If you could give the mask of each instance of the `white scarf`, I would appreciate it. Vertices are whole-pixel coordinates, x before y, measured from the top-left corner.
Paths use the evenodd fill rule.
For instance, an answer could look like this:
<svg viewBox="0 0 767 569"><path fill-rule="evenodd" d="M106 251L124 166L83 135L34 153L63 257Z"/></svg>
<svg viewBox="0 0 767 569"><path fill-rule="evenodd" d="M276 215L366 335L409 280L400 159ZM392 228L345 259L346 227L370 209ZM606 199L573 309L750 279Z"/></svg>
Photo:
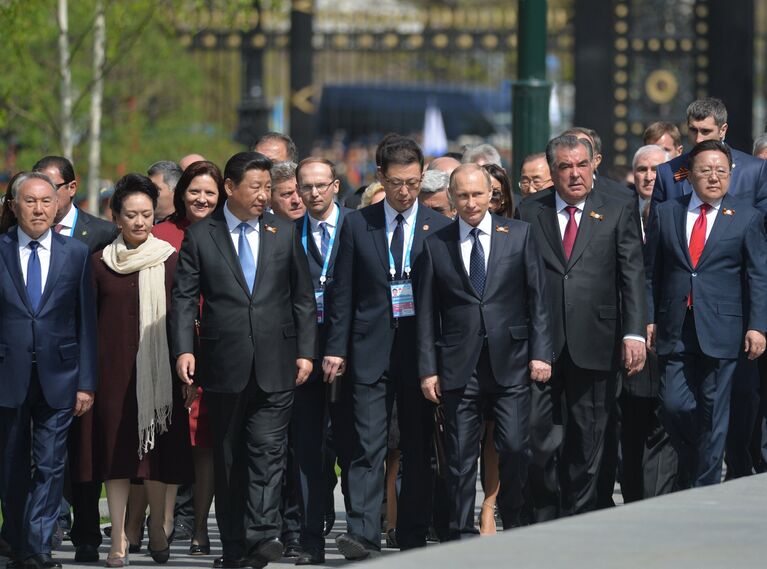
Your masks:
<svg viewBox="0 0 767 569"><path fill-rule="evenodd" d="M128 249L121 234L112 243L103 249L102 258L106 265L116 273L125 275L139 272L139 345L136 360L138 416L139 459L155 446L155 435L166 432L171 421L172 403L172 378L167 336L166 321L167 316L164 262L176 251L169 243L156 238L150 234L147 240L135 249Z"/></svg>

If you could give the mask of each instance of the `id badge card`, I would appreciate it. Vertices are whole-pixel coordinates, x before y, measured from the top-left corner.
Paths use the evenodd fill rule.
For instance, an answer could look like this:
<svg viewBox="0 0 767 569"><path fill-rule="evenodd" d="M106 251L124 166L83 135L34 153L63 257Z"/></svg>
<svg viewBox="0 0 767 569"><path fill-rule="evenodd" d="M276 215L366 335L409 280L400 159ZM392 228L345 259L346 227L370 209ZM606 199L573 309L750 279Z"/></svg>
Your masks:
<svg viewBox="0 0 767 569"><path fill-rule="evenodd" d="M414 300L412 284L411 280L390 281L390 286L392 302L392 313L394 318L398 318L415 316Z"/></svg>
<svg viewBox="0 0 767 569"><path fill-rule="evenodd" d="M316 309L317 323L321 325L324 321L324 290L320 288L314 290L315 299L316 305Z"/></svg>

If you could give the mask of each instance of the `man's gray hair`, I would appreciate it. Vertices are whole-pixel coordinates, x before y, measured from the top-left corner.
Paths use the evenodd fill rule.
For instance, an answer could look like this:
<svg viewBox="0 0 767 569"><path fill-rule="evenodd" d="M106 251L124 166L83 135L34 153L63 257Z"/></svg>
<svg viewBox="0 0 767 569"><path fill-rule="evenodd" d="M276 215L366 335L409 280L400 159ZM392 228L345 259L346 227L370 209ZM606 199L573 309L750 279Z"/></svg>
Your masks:
<svg viewBox="0 0 767 569"><path fill-rule="evenodd" d="M717 98L706 98L693 101L687 108L686 114L688 123L691 121L702 121L709 117L713 117L716 126L720 127L727 122L727 110L723 102Z"/></svg>
<svg viewBox="0 0 767 569"><path fill-rule="evenodd" d="M55 193L57 189L55 183L44 173L37 171L32 171L30 172L25 172L18 175L11 187L11 194L14 200L16 199L21 188L24 183L31 179L39 179L47 182Z"/></svg>
<svg viewBox="0 0 767 569"><path fill-rule="evenodd" d="M593 160L593 149L588 140L581 139L573 135L561 135L550 140L547 145L546 150L546 159L552 174L555 172L555 159L556 151L561 148L574 149L580 145L587 149L589 160Z"/></svg>
<svg viewBox="0 0 767 569"><path fill-rule="evenodd" d="M461 162L464 163L475 163L479 158L484 158L485 163L491 163L502 167L502 163L500 154L496 148L492 145L483 143L473 146L467 147L463 154Z"/></svg>
<svg viewBox="0 0 767 569"><path fill-rule="evenodd" d="M670 161L670 156L668 152L662 147L658 145L651 144L649 145L645 145L641 147L635 152L632 163L632 170L636 170L636 165L639 159L643 157L644 155L655 152L661 152L664 157L664 162Z"/></svg>
<svg viewBox="0 0 767 569"><path fill-rule="evenodd" d="M767 148L767 132L757 137L754 142L752 155L756 155L761 152Z"/></svg>
<svg viewBox="0 0 767 569"><path fill-rule="evenodd" d="M296 177L297 164L292 161L275 162L270 171L271 179L273 186Z"/></svg>
<svg viewBox="0 0 767 569"><path fill-rule="evenodd" d="M450 175L445 172L437 170L427 170L424 174L421 186L421 193L432 194L448 188L450 181Z"/></svg>
<svg viewBox="0 0 767 569"><path fill-rule="evenodd" d="M150 166L147 171L147 176L151 177L161 173L163 181L173 193L177 184L183 173L183 171L177 163L172 161L158 161Z"/></svg>

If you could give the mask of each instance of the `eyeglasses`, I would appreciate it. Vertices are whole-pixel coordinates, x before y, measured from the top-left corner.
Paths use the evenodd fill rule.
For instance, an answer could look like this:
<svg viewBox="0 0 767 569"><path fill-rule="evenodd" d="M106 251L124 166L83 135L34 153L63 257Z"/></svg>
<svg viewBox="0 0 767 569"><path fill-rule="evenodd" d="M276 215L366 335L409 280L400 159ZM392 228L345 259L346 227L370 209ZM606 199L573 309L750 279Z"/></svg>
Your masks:
<svg viewBox="0 0 767 569"><path fill-rule="evenodd" d="M335 180L329 182L325 183L306 184L299 186L299 192L306 194L310 193L316 188L319 193L322 194L326 193Z"/></svg>
<svg viewBox="0 0 767 569"><path fill-rule="evenodd" d="M715 170L711 168L703 168L701 169L693 169L693 173L697 176L705 178L709 178L712 174L716 176L719 180L725 179L730 176L730 171L726 169L722 168L718 168Z"/></svg>
<svg viewBox="0 0 767 569"><path fill-rule="evenodd" d="M537 190L539 190L547 186L551 183L551 179L532 178L528 178L524 177L518 182L518 187L522 190L530 189L531 185Z"/></svg>
<svg viewBox="0 0 767 569"><path fill-rule="evenodd" d="M384 176L384 183L388 186L394 188L399 188L406 185L409 190L414 190L420 187L422 179L414 179L416 178L405 180L395 179L391 179Z"/></svg>
<svg viewBox="0 0 767 569"><path fill-rule="evenodd" d="M56 184L55 182L53 183L56 190L60 189L65 186L70 184L72 182L65 182L67 181Z"/></svg>

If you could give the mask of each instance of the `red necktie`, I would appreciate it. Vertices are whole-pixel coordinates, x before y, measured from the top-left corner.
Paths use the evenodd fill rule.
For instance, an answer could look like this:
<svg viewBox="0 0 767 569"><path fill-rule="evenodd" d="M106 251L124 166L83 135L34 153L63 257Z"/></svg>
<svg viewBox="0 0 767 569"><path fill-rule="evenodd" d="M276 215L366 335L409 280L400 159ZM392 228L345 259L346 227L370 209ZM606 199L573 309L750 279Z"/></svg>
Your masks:
<svg viewBox="0 0 767 569"><path fill-rule="evenodd" d="M576 206L566 206L565 208L569 216L569 219L565 228L564 235L562 241L566 260L569 260L571 255L576 237L578 228L575 217L575 213L579 210Z"/></svg>
<svg viewBox="0 0 767 569"><path fill-rule="evenodd" d="M706 239L707 221L706 213L712 207L706 203L701 203L699 215L693 226L689 242L689 252L693 267L694 269L697 265L704 248ZM688 307L692 305L692 290L688 298Z"/></svg>

